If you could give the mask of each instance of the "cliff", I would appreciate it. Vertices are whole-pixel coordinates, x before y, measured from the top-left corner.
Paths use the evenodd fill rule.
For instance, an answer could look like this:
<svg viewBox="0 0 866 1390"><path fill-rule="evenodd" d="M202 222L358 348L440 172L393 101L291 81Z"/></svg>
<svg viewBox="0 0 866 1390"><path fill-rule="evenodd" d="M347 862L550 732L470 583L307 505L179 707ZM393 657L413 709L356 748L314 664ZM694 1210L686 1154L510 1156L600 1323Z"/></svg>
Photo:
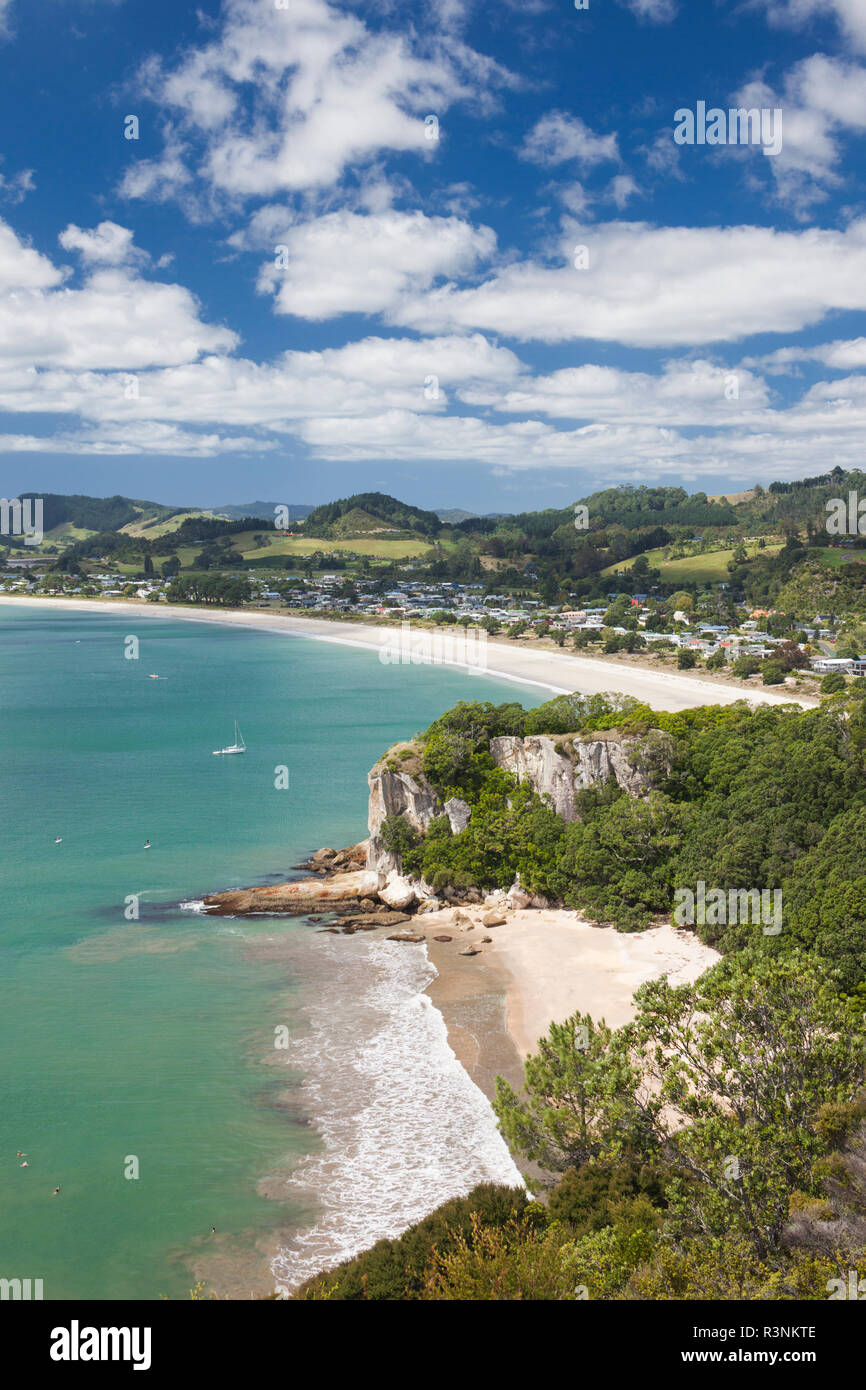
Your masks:
<svg viewBox="0 0 866 1390"><path fill-rule="evenodd" d="M577 819L574 800L577 791L613 780L629 795L640 796L650 790L658 774L669 767L669 740L656 730L646 738L623 737L614 732L588 738L539 736L493 738L489 745L494 764L528 783L566 822ZM455 797L443 803L424 776L413 747L399 744L398 758L412 752L411 771L400 769L390 750L368 775L369 794L367 868L387 875L399 866L395 857L386 851L378 834L385 819L392 815L400 815L417 831L424 834L433 818L447 813L453 834L460 834L470 819L471 809L467 803Z"/></svg>
<svg viewBox="0 0 866 1390"><path fill-rule="evenodd" d="M447 814L453 835L461 834L471 819L471 806L459 798L442 799L423 774L421 746L414 742L391 748L369 773L368 840L340 852L322 848L303 866L316 877L214 894L204 899L206 910L216 914L243 915L254 913L303 915L335 912L347 920L346 930L402 923L405 911L432 911L440 905L430 886L403 878L399 858L387 851L379 834L385 819L399 815L421 835L426 832L434 818ZM656 730L645 738L624 737L614 731L585 738L538 736L493 738L488 746L495 765L526 782L567 822L576 820L575 795L579 790L614 780L629 796L643 796L670 767L671 740ZM516 883L484 899L486 906L542 906L545 900L532 897ZM462 893L466 901L481 902L481 895L476 888ZM457 892L447 887L443 894L448 901L457 900Z"/></svg>
<svg viewBox="0 0 866 1390"><path fill-rule="evenodd" d="M493 739L490 744L491 756L498 767L512 772L522 781L528 781L535 792L549 803L564 821L574 821L577 817L574 800L577 791L613 780L631 796L641 796L649 789L650 779L636 756L640 741L615 737L598 737L586 740L563 740L541 735L522 738L502 737Z"/></svg>

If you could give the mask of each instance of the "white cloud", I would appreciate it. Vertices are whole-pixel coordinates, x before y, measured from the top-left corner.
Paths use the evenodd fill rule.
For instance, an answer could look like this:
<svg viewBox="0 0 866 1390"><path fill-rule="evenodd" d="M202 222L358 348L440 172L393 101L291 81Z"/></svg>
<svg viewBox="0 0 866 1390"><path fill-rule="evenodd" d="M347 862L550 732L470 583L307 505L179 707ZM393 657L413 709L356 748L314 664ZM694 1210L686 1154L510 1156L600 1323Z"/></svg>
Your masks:
<svg viewBox="0 0 866 1390"><path fill-rule="evenodd" d="M769 405L766 384L745 367L735 371L701 359L668 361L659 373L631 372L611 367L591 364L561 369L545 376L522 379L506 390L488 385L460 390L460 399L468 404L487 406L501 412L548 416L553 419L589 420L596 423L628 421L632 425L658 424L668 427L732 427L752 420Z"/></svg>
<svg viewBox="0 0 866 1390"><path fill-rule="evenodd" d="M64 273L53 266L48 259L23 243L6 223L0 221L0 296L19 291L42 291L59 285L64 277Z"/></svg>
<svg viewBox="0 0 866 1390"><path fill-rule="evenodd" d="M574 161L581 169L589 169L600 163L619 160L616 133L601 136L592 131L581 118L559 111L552 111L541 118L525 138L520 150L521 157L543 165L552 165Z"/></svg>
<svg viewBox="0 0 866 1390"><path fill-rule="evenodd" d="M259 278L259 290L275 292L276 311L319 321L350 312L375 313L389 311L408 293L425 291L438 278L471 272L479 260L489 261L495 250L495 234L487 227L476 228L457 218L426 217L421 212L407 213L392 211L364 216L345 211L331 213L317 219L291 226L277 244L287 250L278 253L288 264L278 268L276 254L263 268Z"/></svg>
<svg viewBox="0 0 866 1390"><path fill-rule="evenodd" d="M848 134L861 135L866 129L866 67L816 54L795 65L785 77L782 94L777 93L761 79L749 83L733 98L739 107L781 108L783 112L783 141L781 151L773 157L760 162L776 180L779 197L801 214L806 214L814 203L824 201L829 191L841 185L842 138Z"/></svg>
<svg viewBox="0 0 866 1390"><path fill-rule="evenodd" d="M147 281L127 267L112 266L95 268L78 290L63 285L68 273L55 267L47 258L23 244L7 224L0 222L0 363L23 363L29 366L66 366L74 368L137 368L190 361L205 352L232 350L238 336L226 328L207 325L201 320L195 299L185 287ZM73 230L70 243L94 253L124 243L115 233L91 234Z"/></svg>
<svg viewBox="0 0 866 1390"><path fill-rule="evenodd" d="M678 10L676 0L621 0L638 18L660 23L667 23L674 19Z"/></svg>
<svg viewBox="0 0 866 1390"><path fill-rule="evenodd" d="M197 433L155 423L148 422L140 425L82 430L54 435L49 439L31 435L0 435L0 452L34 452L79 455L127 456L160 455L200 458L210 458L233 452L263 452L273 448L275 444L254 438Z"/></svg>
<svg viewBox="0 0 866 1390"><path fill-rule="evenodd" d="M459 389L495 383L504 390L526 371L511 351L493 345L480 335L421 340L373 338L320 352L287 351L272 364L212 355L199 362L137 374L137 394L126 392L127 374L120 372L33 371L26 360L0 367L0 409L8 411L74 413L98 422L163 420L181 424L292 430L297 422L321 414L359 419L392 408L441 414Z"/></svg>
<svg viewBox="0 0 866 1390"><path fill-rule="evenodd" d="M852 340L839 340L809 348L798 346L783 348L762 357L746 359L746 365L755 367L772 374L790 374L798 364L813 361L835 370L848 370L866 367L866 338L859 337Z"/></svg>
<svg viewBox="0 0 866 1390"><path fill-rule="evenodd" d="M85 230L72 223L58 236L59 243L64 249L78 252L85 263L91 264L119 265L145 257L133 247L134 234L131 230L111 221L103 221L95 229Z"/></svg>
<svg viewBox="0 0 866 1390"><path fill-rule="evenodd" d="M631 198L640 194L641 190L633 177L627 174L621 174L615 176L605 190L602 196L611 201L621 210L625 207Z"/></svg>
<svg viewBox="0 0 866 1390"><path fill-rule="evenodd" d="M0 174L0 197L14 204L18 204L35 188L34 173L33 169L25 169L10 177Z"/></svg>
<svg viewBox="0 0 866 1390"><path fill-rule="evenodd" d="M335 185L349 166L362 165L385 150L434 156L440 142L424 119L433 114L441 124L449 108L460 99L483 105L492 86L513 80L496 63L472 51L447 29L427 38L367 27L355 14L342 12L321 0L294 0L282 11L259 0L226 0L221 31L215 41L193 50L172 70L152 58L142 67L142 90L164 109L175 113L168 157L129 169L122 189L132 196L169 196L187 181L192 160L216 193L225 197L270 196L281 191L301 191ZM438 136L448 137L443 123Z"/></svg>
<svg viewBox="0 0 866 1390"><path fill-rule="evenodd" d="M562 266L552 268L529 260L505 267L476 288L441 287L409 298L390 315L392 322L433 332L472 329L552 342L585 338L643 347L733 342L758 332L796 332L835 311L866 308L866 220L860 220L841 232L812 229L786 233L766 227L655 227L645 223L616 222L586 227L574 226L562 241ZM574 245L589 247L589 269L573 268Z"/></svg>
<svg viewBox="0 0 866 1390"><path fill-rule="evenodd" d="M834 17L843 33L859 51L866 52L866 8L861 0L757 0L766 10L771 21L776 24L802 27L816 18Z"/></svg>

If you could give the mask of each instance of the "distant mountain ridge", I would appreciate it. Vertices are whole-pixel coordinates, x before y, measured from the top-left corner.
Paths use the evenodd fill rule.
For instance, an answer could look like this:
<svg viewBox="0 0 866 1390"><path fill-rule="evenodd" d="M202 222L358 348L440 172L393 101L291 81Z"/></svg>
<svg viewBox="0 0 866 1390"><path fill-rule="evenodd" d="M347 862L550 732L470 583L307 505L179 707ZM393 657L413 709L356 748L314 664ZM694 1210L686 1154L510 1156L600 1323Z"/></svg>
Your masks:
<svg viewBox="0 0 866 1390"><path fill-rule="evenodd" d="M277 507L284 506L288 509L288 519L292 521L303 520L315 510L314 505L281 503L270 501L254 501L247 504L226 504L206 509L218 516L225 516L232 520L238 520L246 518L273 518Z"/></svg>

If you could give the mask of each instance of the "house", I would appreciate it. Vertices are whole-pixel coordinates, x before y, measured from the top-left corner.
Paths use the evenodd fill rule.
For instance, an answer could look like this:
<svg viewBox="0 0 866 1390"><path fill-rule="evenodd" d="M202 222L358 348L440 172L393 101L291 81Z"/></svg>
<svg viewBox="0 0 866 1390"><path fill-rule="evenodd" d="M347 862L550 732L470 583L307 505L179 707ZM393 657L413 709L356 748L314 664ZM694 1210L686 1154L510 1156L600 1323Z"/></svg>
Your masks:
<svg viewBox="0 0 866 1390"><path fill-rule="evenodd" d="M823 657L812 658L811 666L813 671L820 673L827 673L839 671L850 674L856 664L852 659ZM857 664L863 665L862 661Z"/></svg>

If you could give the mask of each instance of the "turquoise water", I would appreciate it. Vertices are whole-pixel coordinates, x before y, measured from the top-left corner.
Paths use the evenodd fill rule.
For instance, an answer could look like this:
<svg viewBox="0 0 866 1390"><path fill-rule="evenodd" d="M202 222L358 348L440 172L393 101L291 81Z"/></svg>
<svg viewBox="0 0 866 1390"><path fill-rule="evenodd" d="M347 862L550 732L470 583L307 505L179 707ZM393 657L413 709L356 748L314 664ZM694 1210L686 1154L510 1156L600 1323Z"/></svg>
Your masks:
<svg viewBox="0 0 866 1390"><path fill-rule="evenodd" d="M0 1277L43 1278L46 1299L186 1297L197 1263L224 1256L233 1269L279 1225L285 1231L308 1230L326 1194L333 1222L340 1198L284 1181L318 1143L313 1095L328 1093L327 1049L312 1093L302 1054L274 1056L275 1024L310 1035L306 1003L320 1005L329 971L344 993L344 1023L358 992L347 985L346 968L391 969L385 947L315 935L308 922L211 920L178 906L214 890L283 876L313 848L353 843L366 834L366 772L387 745L414 733L460 697L539 702L543 695L505 682L434 667L382 666L374 652L151 616L123 617L0 607L0 810L3 854L0 886ZM231 741L236 717L249 747L244 758L214 758L211 750ZM140 638L139 660L124 659L126 636ZM274 789L276 766L289 767L289 790ZM236 1294L237 1279L225 1274L224 1289Z"/></svg>

